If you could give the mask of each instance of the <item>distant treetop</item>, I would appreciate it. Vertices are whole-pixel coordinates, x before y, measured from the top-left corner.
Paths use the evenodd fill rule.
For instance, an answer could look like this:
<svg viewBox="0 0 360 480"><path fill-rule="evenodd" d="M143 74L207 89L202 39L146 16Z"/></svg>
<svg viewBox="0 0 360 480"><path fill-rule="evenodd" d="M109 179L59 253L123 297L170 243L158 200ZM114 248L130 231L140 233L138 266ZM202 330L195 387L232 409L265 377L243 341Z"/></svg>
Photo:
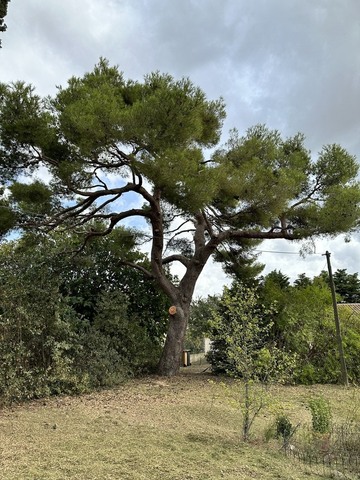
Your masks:
<svg viewBox="0 0 360 480"><path fill-rule="evenodd" d="M5 32L7 27L8 26L4 23L4 19L7 14L7 12L8 4L10 0L0 0L0 32ZM1 47L1 38L0 40L0 49Z"/></svg>

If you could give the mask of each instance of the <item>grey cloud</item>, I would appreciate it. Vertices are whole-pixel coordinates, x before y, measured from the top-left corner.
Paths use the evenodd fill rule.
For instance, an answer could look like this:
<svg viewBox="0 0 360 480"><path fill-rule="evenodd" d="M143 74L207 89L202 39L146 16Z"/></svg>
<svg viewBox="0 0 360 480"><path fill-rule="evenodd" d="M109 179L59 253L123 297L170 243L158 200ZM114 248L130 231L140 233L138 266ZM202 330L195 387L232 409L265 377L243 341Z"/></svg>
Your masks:
<svg viewBox="0 0 360 480"><path fill-rule="evenodd" d="M179 0L171 2L164 0L154 0L150 2L140 2L134 10L140 13L140 37L135 47L136 52L143 52L145 70L161 69L179 75L188 75L199 84L213 97L224 96L228 106L229 118L226 126L237 125L244 129L254 123L266 123L291 135L300 130L306 134L312 147L317 150L325 143L345 141L351 147L360 150L358 144L350 139L358 128L357 108L359 97L359 26L355 20L360 12L360 4L355 0L320 1L314 4L311 0L302 1L276 0L239 1Z"/></svg>

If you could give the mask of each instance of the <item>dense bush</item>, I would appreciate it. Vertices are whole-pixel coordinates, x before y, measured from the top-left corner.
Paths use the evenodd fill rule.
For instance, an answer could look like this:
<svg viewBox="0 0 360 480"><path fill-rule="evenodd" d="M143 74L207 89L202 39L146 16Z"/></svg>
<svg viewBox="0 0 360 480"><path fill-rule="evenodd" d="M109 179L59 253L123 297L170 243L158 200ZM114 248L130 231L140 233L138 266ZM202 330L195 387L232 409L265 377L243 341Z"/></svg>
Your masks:
<svg viewBox="0 0 360 480"><path fill-rule="evenodd" d="M224 372L235 377L242 378L246 381L255 380L266 382L273 380L285 380L294 367L296 356L280 350L271 338L271 333L272 324L268 322L268 316L272 314L272 310L266 308L259 302L259 298L254 289L244 287L239 284L234 284L231 289L225 287L224 292L216 308L213 309L210 324L212 331L212 350L208 353L208 358L215 372Z"/></svg>
<svg viewBox="0 0 360 480"><path fill-rule="evenodd" d="M341 372L331 298L331 293L324 279L320 276L312 280L302 275L294 285L290 286L287 278L278 272L271 272L254 291L257 299L257 315L263 328L262 345L258 348L267 348L271 350L275 347L283 353L285 359L296 358L289 381L302 384L327 383L337 383L341 377ZM208 357L215 373L230 371L233 360L228 353L228 340L236 330L233 319L221 311L221 299L218 304L219 321L214 325L210 336L213 341L213 348ZM358 317L346 307L340 309L343 342L349 378L353 383L358 383L360 379L360 365L358 360L360 356L360 323ZM234 284L232 289L242 288ZM282 368L281 361L276 368ZM243 307L239 302L239 308Z"/></svg>
<svg viewBox="0 0 360 480"><path fill-rule="evenodd" d="M164 307L164 300L158 292L154 291L154 304L143 313L141 300L136 311L134 294L141 296L142 280L132 277L133 285L125 282L121 284L121 271L108 264L94 269L95 258L91 256L77 261L84 265L93 266L93 276L79 274L77 263L64 256L59 256L57 248L52 248L48 242L34 246L21 241L1 245L0 253L0 403L62 393L78 393L99 387L116 385L130 375L136 375L154 368L160 356L162 334L165 327L166 311ZM145 299L151 300L151 286L146 285ZM131 289L133 296L125 294L125 289Z"/></svg>
<svg viewBox="0 0 360 480"><path fill-rule="evenodd" d="M321 397L313 398L309 401L309 407L311 412L312 418L312 423L313 431L322 434L329 433L331 429L331 423L332 417L330 405L328 401L324 398L320 396Z"/></svg>

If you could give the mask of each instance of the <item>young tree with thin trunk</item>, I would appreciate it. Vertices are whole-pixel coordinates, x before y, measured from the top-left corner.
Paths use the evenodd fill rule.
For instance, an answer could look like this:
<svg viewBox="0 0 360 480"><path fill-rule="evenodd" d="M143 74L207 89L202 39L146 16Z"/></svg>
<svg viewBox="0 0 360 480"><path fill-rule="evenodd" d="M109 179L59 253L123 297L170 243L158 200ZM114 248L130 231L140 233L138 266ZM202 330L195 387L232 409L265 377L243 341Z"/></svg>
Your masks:
<svg viewBox="0 0 360 480"><path fill-rule="evenodd" d="M179 371L181 354L194 288L205 265L218 248L249 247L249 242L270 239L300 240L319 235L335 235L355 228L359 214L360 190L356 180L358 169L355 159L338 145L326 146L314 161L304 145L304 137L299 134L284 140L277 131L270 131L261 125L251 128L243 137L233 130L226 145L207 158L204 153L218 144L225 112L223 100L209 101L203 92L187 79L175 80L170 76L154 73L146 76L143 82L126 80L116 67L112 67L103 59L92 71L79 78L72 77L65 88L59 88L56 97L42 99L35 95L33 88L22 83L0 86L0 160L2 168L14 179L17 174L33 175L40 166L45 166L53 178L48 186L38 182L26 185L14 182L10 187L12 207L16 214L18 227L40 229L44 231L64 229L83 231L89 225L84 241L110 234L118 226L132 219L138 220L142 230L142 241L149 240L151 268L138 263L123 260L156 281L176 309L169 319L169 327L158 372L165 375L176 375ZM168 275L168 267L178 261L184 268L184 275L175 283ZM94 218L106 223L106 228L94 229Z"/></svg>

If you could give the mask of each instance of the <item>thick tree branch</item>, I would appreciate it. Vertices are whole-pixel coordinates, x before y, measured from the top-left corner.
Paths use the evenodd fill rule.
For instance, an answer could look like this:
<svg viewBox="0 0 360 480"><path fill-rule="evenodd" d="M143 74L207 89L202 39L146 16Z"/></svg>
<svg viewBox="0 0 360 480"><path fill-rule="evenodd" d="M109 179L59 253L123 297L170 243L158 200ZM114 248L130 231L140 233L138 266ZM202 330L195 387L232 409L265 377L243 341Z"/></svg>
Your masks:
<svg viewBox="0 0 360 480"><path fill-rule="evenodd" d="M167 257L163 258L162 263L163 265L171 263L175 261L182 263L187 269L191 263L190 259L182 255L178 254L174 254Z"/></svg>
<svg viewBox="0 0 360 480"><path fill-rule="evenodd" d="M198 212L195 216L196 222L196 227L194 236L195 252L199 249L205 246L205 234L206 224L205 219L202 213Z"/></svg>
<svg viewBox="0 0 360 480"><path fill-rule="evenodd" d="M228 239L257 239L261 240L270 239L278 239L295 240L299 238L287 229L280 229L280 231L275 231L271 230L262 232L257 230L238 230L222 232L217 236L217 243L219 244Z"/></svg>

